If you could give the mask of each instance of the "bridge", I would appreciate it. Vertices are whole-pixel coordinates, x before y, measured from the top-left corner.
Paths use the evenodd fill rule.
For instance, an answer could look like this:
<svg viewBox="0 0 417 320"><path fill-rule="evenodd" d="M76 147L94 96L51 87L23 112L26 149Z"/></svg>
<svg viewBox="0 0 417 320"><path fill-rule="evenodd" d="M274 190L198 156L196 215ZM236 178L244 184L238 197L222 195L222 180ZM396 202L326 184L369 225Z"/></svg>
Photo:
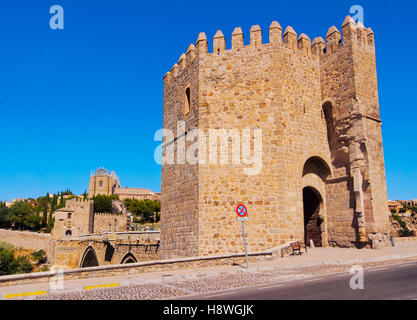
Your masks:
<svg viewBox="0 0 417 320"><path fill-rule="evenodd" d="M55 265L61 265L70 268L80 268L91 267L115 264L123 264L159 260L160 232L109 232L70 237L55 241L54 255L54 259L51 259Z"/></svg>

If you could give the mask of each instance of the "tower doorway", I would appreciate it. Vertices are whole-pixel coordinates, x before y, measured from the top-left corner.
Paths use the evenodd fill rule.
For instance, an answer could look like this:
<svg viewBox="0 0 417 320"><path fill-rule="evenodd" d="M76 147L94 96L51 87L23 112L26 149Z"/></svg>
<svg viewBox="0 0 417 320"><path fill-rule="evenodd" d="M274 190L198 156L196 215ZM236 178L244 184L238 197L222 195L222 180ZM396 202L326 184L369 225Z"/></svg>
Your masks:
<svg viewBox="0 0 417 320"><path fill-rule="evenodd" d="M305 243L308 247L312 239L315 247L323 247L322 236L322 230L321 226L323 222L323 220L320 216L321 205L323 201L319 193L314 189L310 187L303 188L304 219Z"/></svg>

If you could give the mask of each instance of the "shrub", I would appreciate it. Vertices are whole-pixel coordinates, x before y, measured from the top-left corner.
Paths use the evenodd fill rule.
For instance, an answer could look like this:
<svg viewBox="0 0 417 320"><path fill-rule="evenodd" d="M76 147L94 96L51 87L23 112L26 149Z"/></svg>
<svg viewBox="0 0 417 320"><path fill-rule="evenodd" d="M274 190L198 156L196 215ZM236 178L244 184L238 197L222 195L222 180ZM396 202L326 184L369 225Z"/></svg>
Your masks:
<svg viewBox="0 0 417 320"><path fill-rule="evenodd" d="M27 257L21 256L16 259L17 266L16 271L16 273L21 274L26 273L30 273L33 271L33 267Z"/></svg>
<svg viewBox="0 0 417 320"><path fill-rule="evenodd" d="M39 264L46 263L47 261L47 256L45 251L44 250L40 250L32 253L32 256L33 260Z"/></svg>
<svg viewBox="0 0 417 320"><path fill-rule="evenodd" d="M1 242L0 240L0 250L2 249L10 251L13 251L11 250L15 247L13 245L5 242Z"/></svg>
<svg viewBox="0 0 417 320"><path fill-rule="evenodd" d="M404 228L403 229L398 231L399 236L402 237L412 237L414 236L414 232L410 230L406 227Z"/></svg>
<svg viewBox="0 0 417 320"><path fill-rule="evenodd" d="M0 248L0 276L4 275L8 275L20 273L29 273L33 271L33 267L29 261L26 257L21 257L15 258L13 251Z"/></svg>

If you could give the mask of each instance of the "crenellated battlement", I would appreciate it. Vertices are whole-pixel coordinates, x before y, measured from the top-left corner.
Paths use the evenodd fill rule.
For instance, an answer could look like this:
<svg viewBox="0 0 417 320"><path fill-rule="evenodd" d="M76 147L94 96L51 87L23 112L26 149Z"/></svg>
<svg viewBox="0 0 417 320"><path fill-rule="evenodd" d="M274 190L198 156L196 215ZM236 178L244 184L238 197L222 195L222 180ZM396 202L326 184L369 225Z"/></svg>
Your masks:
<svg viewBox="0 0 417 320"><path fill-rule="evenodd" d="M87 212L88 211L92 210L94 202L93 201L93 200L88 199L74 198L76 199L67 200L65 204L65 208L63 210L67 209L70 210L82 210Z"/></svg>
<svg viewBox="0 0 417 320"><path fill-rule="evenodd" d="M172 154L162 166L161 187L161 254L163 259L240 253L242 245L234 240L242 234L233 214L239 204L244 204L252 213L248 223L248 251L255 252L275 247L302 238L305 244L320 247L334 246L363 248L382 235L389 234L389 223L386 213L387 201L375 50L373 32L348 16L340 27L332 26L324 31L321 37L313 37L273 21L267 30L255 25L248 30L236 26L230 37L220 30L209 41L204 33L200 33L194 46L181 57L165 78L163 93L163 126L170 134L166 136L165 150ZM113 230L109 225L115 226L114 216L101 217L103 229Z"/></svg>
<svg viewBox="0 0 417 320"><path fill-rule="evenodd" d="M73 199L67 200L66 203L69 204L75 205L80 204L88 203L88 204L93 202L93 200L80 198L75 198Z"/></svg>
<svg viewBox="0 0 417 320"><path fill-rule="evenodd" d="M103 212L96 212L95 211L94 216L123 216L123 213L119 213Z"/></svg>
<svg viewBox="0 0 417 320"><path fill-rule="evenodd" d="M178 61L164 77L165 83L170 83L171 79L175 78L182 72L195 60L196 56L203 57L217 56L221 55L225 52L231 53L246 49L261 49L265 46L283 46L293 51L298 54L303 54L314 59L319 59L324 56L334 53L342 46L355 43L366 50L374 50L374 33L371 28L365 28L361 22L355 23L351 17L347 16L342 25L342 31L340 31L334 26L330 27L326 35L325 40L321 37L316 37L312 42L307 34L302 33L298 36L297 32L290 26L287 26L284 32L279 22L273 21L269 28L269 43L263 43L262 38L262 30L259 25L252 26L250 30L250 40L249 44L245 45L244 40L244 34L241 27L236 27L232 33L231 38L231 48L227 49L226 39L222 31L218 30L213 38L213 51L209 53L208 46L208 41L205 33L201 32L198 37L195 45L191 44L186 53L181 55Z"/></svg>

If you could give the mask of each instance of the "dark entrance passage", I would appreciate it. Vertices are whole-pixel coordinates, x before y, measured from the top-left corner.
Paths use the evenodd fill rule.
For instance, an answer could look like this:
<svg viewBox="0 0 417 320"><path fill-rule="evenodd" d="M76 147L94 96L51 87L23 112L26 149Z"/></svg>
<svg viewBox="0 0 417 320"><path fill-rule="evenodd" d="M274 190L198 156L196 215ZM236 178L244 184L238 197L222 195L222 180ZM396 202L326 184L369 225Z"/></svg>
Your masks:
<svg viewBox="0 0 417 320"><path fill-rule="evenodd" d="M129 253L122 259L121 264L137 263L137 260L133 254Z"/></svg>
<svg viewBox="0 0 417 320"><path fill-rule="evenodd" d="M95 251L92 247L90 247L85 251L81 264L81 268L92 267L99 266L98 260Z"/></svg>
<svg viewBox="0 0 417 320"><path fill-rule="evenodd" d="M304 215L305 244L308 246L310 245L310 240L313 240L314 246L317 247L322 247L322 242L321 225L323 222L319 215L320 211L320 205L322 201L320 196L317 191L308 187L303 189Z"/></svg>

